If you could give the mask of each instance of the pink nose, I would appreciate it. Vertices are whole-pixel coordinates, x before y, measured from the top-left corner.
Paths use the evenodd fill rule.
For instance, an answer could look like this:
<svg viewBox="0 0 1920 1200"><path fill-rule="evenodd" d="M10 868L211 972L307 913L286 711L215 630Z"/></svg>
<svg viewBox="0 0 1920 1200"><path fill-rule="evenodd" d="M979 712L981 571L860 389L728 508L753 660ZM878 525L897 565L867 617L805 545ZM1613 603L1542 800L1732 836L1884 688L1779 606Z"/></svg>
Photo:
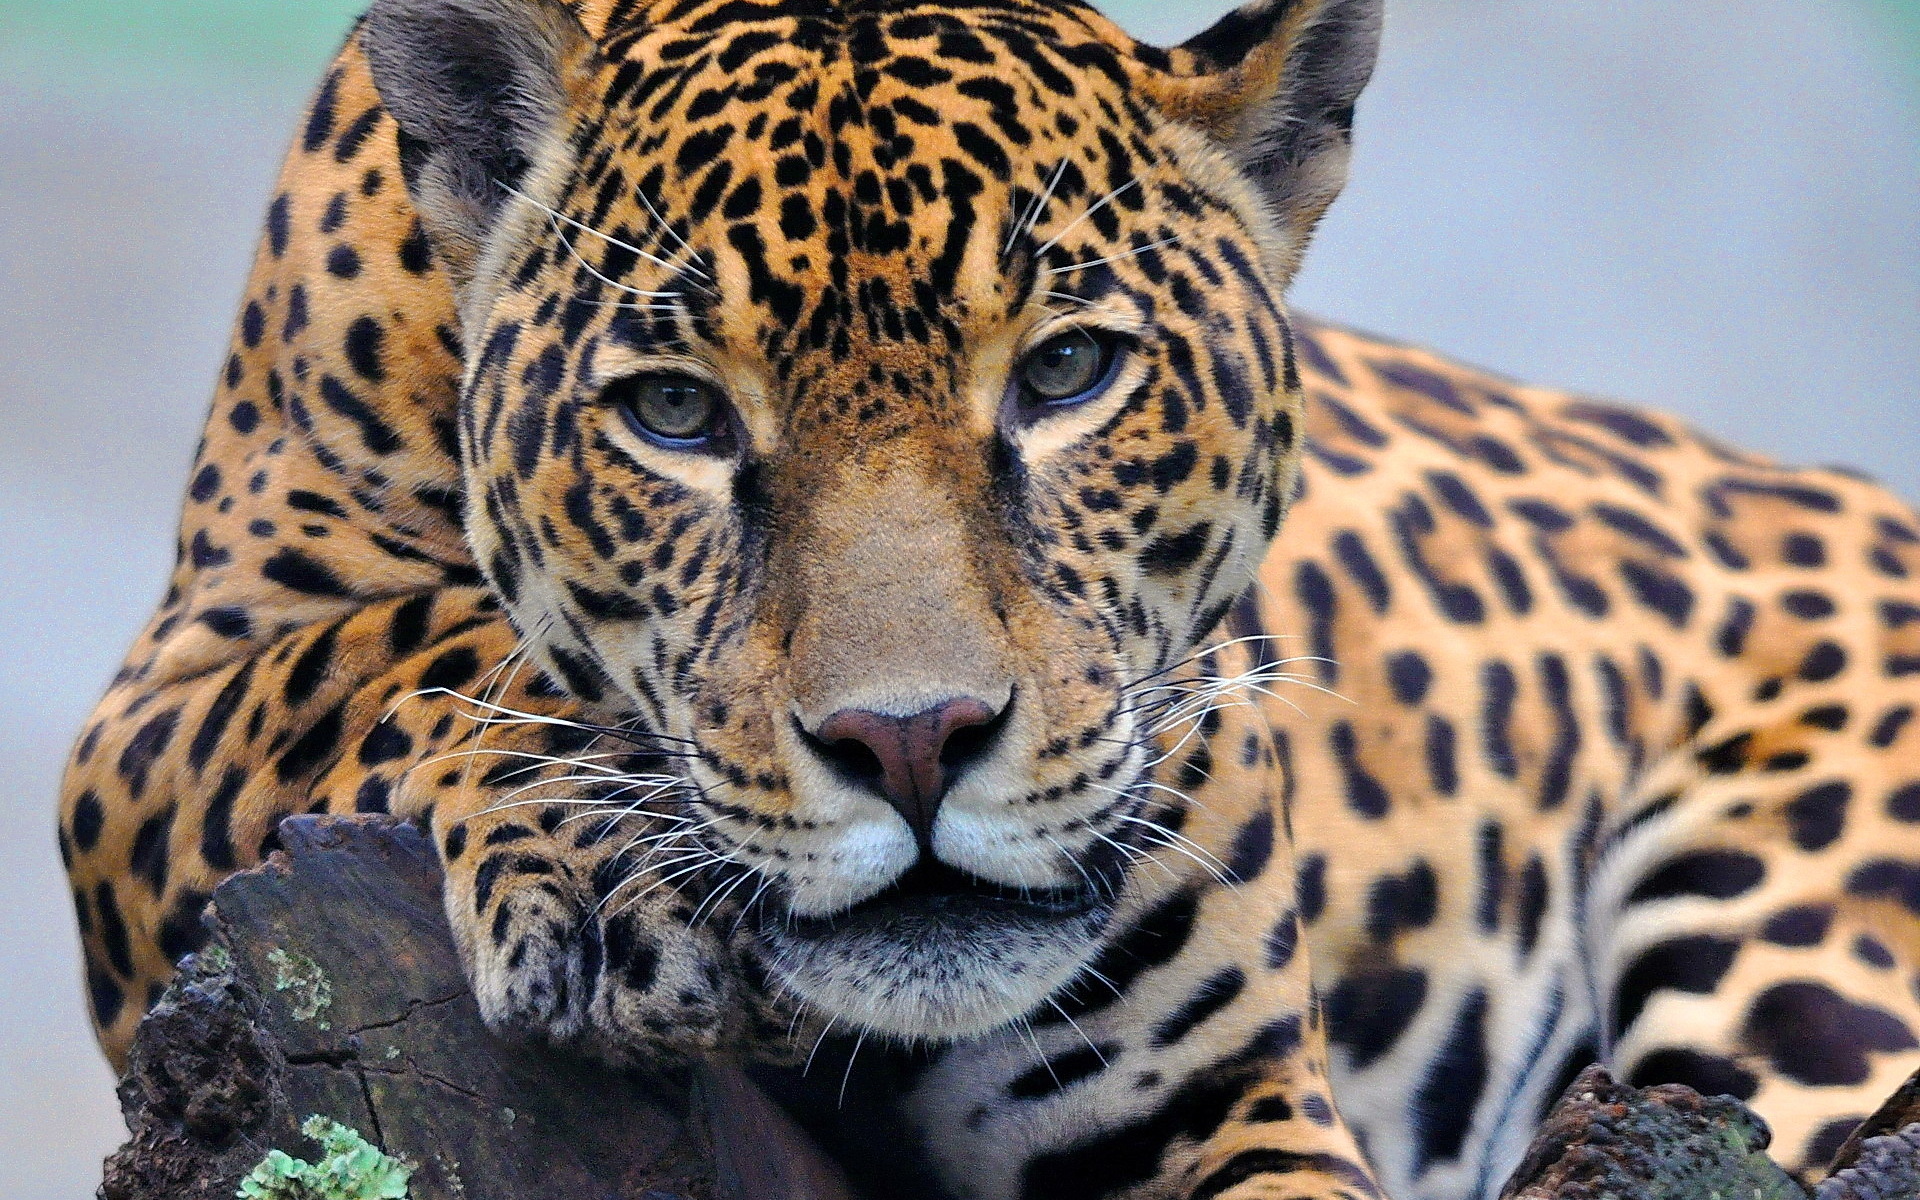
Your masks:
<svg viewBox="0 0 1920 1200"><path fill-rule="evenodd" d="M904 718L851 708L834 713L822 722L814 734L825 756L850 775L879 792L907 821L924 849L930 849L933 827L952 772L984 753L997 731L1000 713L980 700L960 697Z"/></svg>

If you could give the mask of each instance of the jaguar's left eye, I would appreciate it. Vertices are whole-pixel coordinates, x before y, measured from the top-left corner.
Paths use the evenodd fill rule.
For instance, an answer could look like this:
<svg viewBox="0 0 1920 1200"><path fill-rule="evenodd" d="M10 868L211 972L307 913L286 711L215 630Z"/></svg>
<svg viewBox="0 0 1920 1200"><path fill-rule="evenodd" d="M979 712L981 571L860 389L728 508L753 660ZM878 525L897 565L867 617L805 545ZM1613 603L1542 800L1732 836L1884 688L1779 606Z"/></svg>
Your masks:
<svg viewBox="0 0 1920 1200"><path fill-rule="evenodd" d="M1077 327L1048 340L1027 354L1015 371L1020 403L1031 408L1061 407L1080 403L1092 398L1109 382L1120 357L1120 339L1104 331Z"/></svg>
<svg viewBox="0 0 1920 1200"><path fill-rule="evenodd" d="M728 405L718 389L705 381L686 375L660 373L642 375L620 380L605 389L602 400L619 408L631 426L651 441L669 449L725 452L730 441L731 427Z"/></svg>

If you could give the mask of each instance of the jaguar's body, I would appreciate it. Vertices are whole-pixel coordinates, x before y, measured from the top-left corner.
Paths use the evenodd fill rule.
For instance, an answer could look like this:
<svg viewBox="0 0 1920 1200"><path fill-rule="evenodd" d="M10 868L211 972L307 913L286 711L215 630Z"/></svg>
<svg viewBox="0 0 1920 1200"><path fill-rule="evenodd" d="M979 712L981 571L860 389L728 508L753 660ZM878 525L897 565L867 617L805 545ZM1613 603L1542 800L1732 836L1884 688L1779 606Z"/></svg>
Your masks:
<svg viewBox="0 0 1920 1200"><path fill-rule="evenodd" d="M396 812L429 824L448 864L448 914L494 1026L633 1061L706 1053L796 1059L831 1041L898 1125L921 1188L972 1198L1490 1196L1562 1082L1595 1056L1636 1082L1676 1081L1748 1098L1772 1122L1781 1158L1810 1173L1920 1056L1920 522L1885 491L1836 473L1788 471L1708 443L1670 420L1533 389L1286 314L1279 298L1342 175L1353 104L1373 61L1377 2L1259 0L1181 50L1141 48L1074 0L587 0L381 0L332 69L288 158L190 489L173 587L73 754L61 821L101 1038L116 1062L198 926L211 887L273 849L277 819L299 811Z"/></svg>

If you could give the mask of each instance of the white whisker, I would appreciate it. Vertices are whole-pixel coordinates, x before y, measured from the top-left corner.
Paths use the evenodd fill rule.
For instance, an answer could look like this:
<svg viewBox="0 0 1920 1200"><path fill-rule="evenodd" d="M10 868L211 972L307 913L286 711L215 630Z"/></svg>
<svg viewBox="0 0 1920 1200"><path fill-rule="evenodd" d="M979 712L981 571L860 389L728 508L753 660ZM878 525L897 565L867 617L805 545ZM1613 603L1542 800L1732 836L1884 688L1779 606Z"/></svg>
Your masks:
<svg viewBox="0 0 1920 1200"><path fill-rule="evenodd" d="M1043 214L1044 208L1052 196L1070 163L1070 159L1062 159L1042 193L1031 202L1018 225L1011 231L1002 252L1003 259L1010 253L1020 237L1030 235Z"/></svg>
<svg viewBox="0 0 1920 1200"><path fill-rule="evenodd" d="M1141 178L1137 177L1106 194L1035 251L1033 257L1035 261L1039 261L1064 238L1088 219L1112 203L1120 196L1140 184Z"/></svg>
<svg viewBox="0 0 1920 1200"><path fill-rule="evenodd" d="M1154 243L1096 259L1045 270L1043 275L1054 276L1084 270L1128 259L1174 243L1179 239L1170 237Z"/></svg>
<svg viewBox="0 0 1920 1200"><path fill-rule="evenodd" d="M587 234L653 263L667 270L678 273L683 270L692 270L704 278L704 273L689 265L672 262L603 232L564 214L503 183L502 187L511 194L545 213L551 221L563 222Z"/></svg>

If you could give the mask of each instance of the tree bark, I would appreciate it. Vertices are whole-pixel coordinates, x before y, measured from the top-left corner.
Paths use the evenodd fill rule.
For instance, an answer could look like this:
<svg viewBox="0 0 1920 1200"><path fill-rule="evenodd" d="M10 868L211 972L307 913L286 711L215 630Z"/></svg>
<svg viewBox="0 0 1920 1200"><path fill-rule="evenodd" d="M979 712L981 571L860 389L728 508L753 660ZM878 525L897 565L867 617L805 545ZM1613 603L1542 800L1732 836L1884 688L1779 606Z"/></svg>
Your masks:
<svg viewBox="0 0 1920 1200"><path fill-rule="evenodd" d="M226 1200L270 1148L299 1157L306 1143L298 1128L311 1115L327 1116L415 1165L410 1200L856 1200L841 1170L744 1072L708 1065L674 1078L644 1077L497 1039L485 1028L468 990L441 910L438 860L420 830L385 818L302 818L282 824L283 852L220 885L208 910L211 942L193 958L141 1027L120 1093L133 1137L107 1164L103 1200ZM1704 1098L1682 1087L1627 1088L1595 1066L1569 1088L1502 1195L1505 1200L1808 1200L1806 1191L1766 1156L1765 1124L1732 1098ZM1916 1077L1845 1146L1817 1200L1913 1200L1920 1195L1920 1077ZM876 1195L868 1200L935 1200L934 1196Z"/></svg>
<svg viewBox="0 0 1920 1200"><path fill-rule="evenodd" d="M120 1094L133 1139L107 1163L104 1200L227 1200L269 1148L299 1156L306 1144L298 1128L312 1114L329 1117L417 1167L409 1186L414 1200L852 1200L833 1165L738 1070L705 1067L687 1079L647 1078L497 1039L486 1029L466 985L441 909L439 866L423 833L390 820L295 818L282 825L283 852L222 884L208 910L213 939L188 965L140 1029Z"/></svg>

